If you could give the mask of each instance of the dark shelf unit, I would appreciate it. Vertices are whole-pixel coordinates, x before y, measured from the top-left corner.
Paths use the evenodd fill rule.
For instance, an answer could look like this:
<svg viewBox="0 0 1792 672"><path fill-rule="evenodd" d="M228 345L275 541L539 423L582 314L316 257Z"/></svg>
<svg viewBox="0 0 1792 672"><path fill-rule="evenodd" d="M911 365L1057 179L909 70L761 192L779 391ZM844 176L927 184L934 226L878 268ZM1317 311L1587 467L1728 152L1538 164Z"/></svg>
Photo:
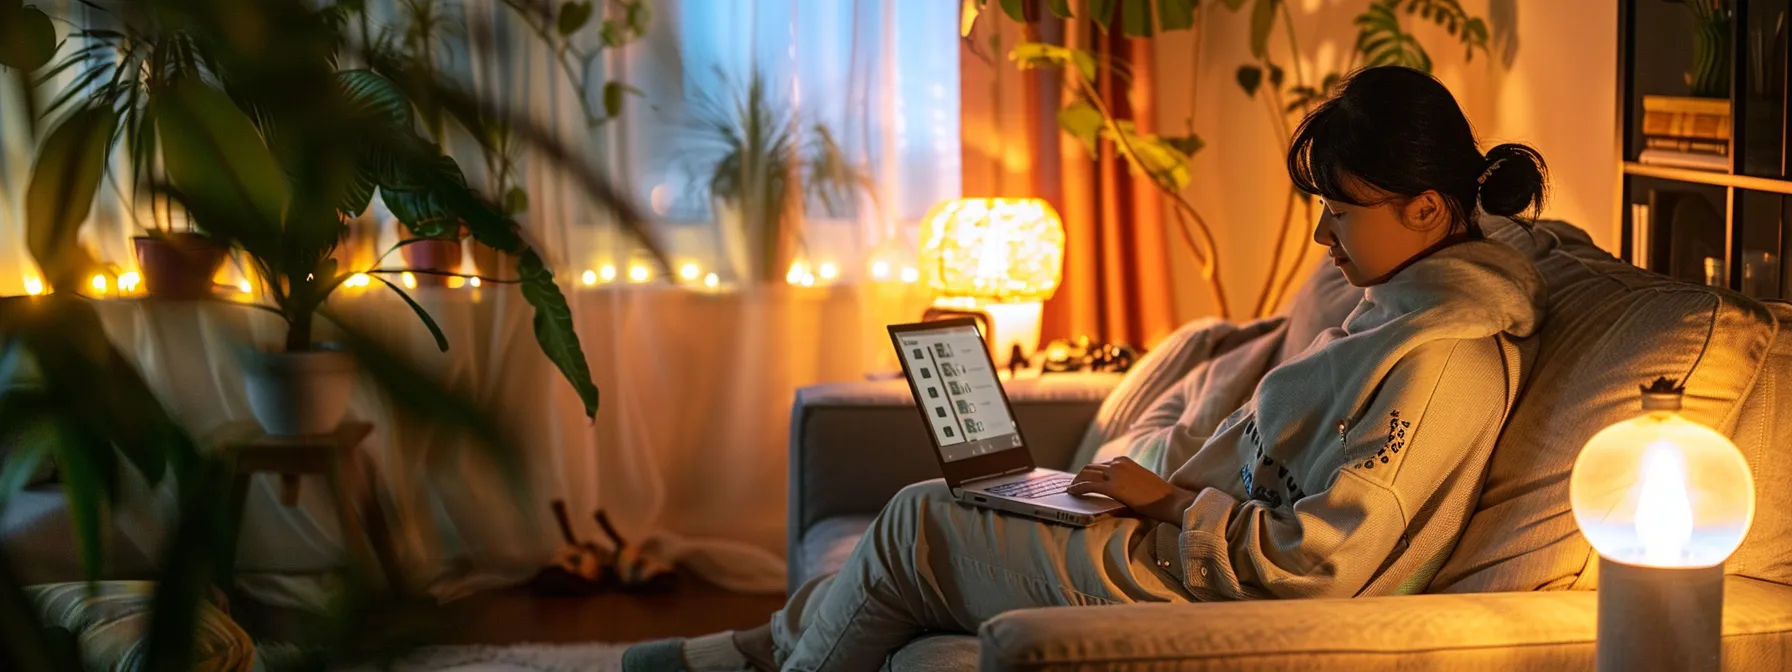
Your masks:
<svg viewBox="0 0 1792 672"><path fill-rule="evenodd" d="M1728 26L1699 22L1686 0L1619 0L1618 165L1621 187L1617 213L1622 223L1622 256L1632 263L1685 280L1723 286L1762 299L1792 299L1792 174L1787 140L1792 133L1788 43L1792 28L1792 0L1710 0L1728 14ZM1684 168L1641 160L1647 145L1642 129L1644 96L1693 97L1692 73L1698 60L1694 34L1701 26L1717 26L1706 34L1729 34L1716 53L1727 53L1729 132L1723 170Z"/></svg>

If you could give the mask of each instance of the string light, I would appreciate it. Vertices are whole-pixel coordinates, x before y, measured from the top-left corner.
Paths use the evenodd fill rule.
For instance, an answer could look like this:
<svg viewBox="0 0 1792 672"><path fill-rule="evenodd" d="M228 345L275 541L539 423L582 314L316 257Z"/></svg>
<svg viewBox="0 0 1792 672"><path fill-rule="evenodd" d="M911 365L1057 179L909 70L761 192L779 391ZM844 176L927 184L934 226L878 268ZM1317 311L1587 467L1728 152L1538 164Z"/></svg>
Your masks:
<svg viewBox="0 0 1792 672"><path fill-rule="evenodd" d="M815 275L811 273L805 273L800 280L800 284L805 287L813 287L815 283Z"/></svg>
<svg viewBox="0 0 1792 672"><path fill-rule="evenodd" d="M606 264L601 267L599 274L600 279L604 282L612 282L617 276L617 271L614 265Z"/></svg>
<svg viewBox="0 0 1792 672"><path fill-rule="evenodd" d="M900 278L903 283L913 283L918 282L919 278L918 270L912 267L904 267L900 273Z"/></svg>
<svg viewBox="0 0 1792 672"><path fill-rule="evenodd" d="M686 281L693 281L697 279L701 272L699 266L694 263L684 263L679 270L679 276Z"/></svg>
<svg viewBox="0 0 1792 672"><path fill-rule="evenodd" d="M891 274L891 268L889 262L884 260L874 261L871 267L871 274L874 279L880 281L887 280Z"/></svg>
<svg viewBox="0 0 1792 672"><path fill-rule="evenodd" d="M28 295L36 296L44 293L44 286L43 281L39 278L29 277L24 280L25 290Z"/></svg>
<svg viewBox="0 0 1792 672"><path fill-rule="evenodd" d="M817 275L823 280L834 280L838 275L838 269L836 265L832 263L822 263L817 270Z"/></svg>
<svg viewBox="0 0 1792 672"><path fill-rule="evenodd" d="M481 278L477 277L468 277L467 282L471 287L475 288L479 288L482 284Z"/></svg>
<svg viewBox="0 0 1792 672"><path fill-rule="evenodd" d="M248 294L252 293L252 288L251 283L246 279L244 279L239 281L237 286L240 292L244 294Z"/></svg>
<svg viewBox="0 0 1792 672"><path fill-rule="evenodd" d="M141 277L139 273L135 271L127 271L119 276L117 283L120 292L132 292L136 291L141 281Z"/></svg>
<svg viewBox="0 0 1792 672"><path fill-rule="evenodd" d="M638 283L646 282L650 276L650 270L644 265L638 264L630 265L629 274L629 278L631 282Z"/></svg>
<svg viewBox="0 0 1792 672"><path fill-rule="evenodd" d="M712 272L705 275L703 279L704 285L709 288L716 288L720 282L717 274Z"/></svg>
<svg viewBox="0 0 1792 672"><path fill-rule="evenodd" d="M96 274L92 277L90 285L96 294L102 295L106 293L108 288L108 281L105 275Z"/></svg>
<svg viewBox="0 0 1792 672"><path fill-rule="evenodd" d="M805 275L808 275L806 263L800 261L793 262L786 276L786 280L788 284L801 284Z"/></svg>
<svg viewBox="0 0 1792 672"><path fill-rule="evenodd" d="M466 283L466 279L461 276L450 276L447 280L447 287L451 289L456 289L464 287Z"/></svg>
<svg viewBox="0 0 1792 672"><path fill-rule="evenodd" d="M596 272L588 269L583 272L581 276L581 281L584 285L589 286L596 285L598 277Z"/></svg>
<svg viewBox="0 0 1792 672"><path fill-rule="evenodd" d="M354 287L367 287L370 283L370 277L364 273L355 273L343 283L345 286Z"/></svg>
<svg viewBox="0 0 1792 672"><path fill-rule="evenodd" d="M410 271L404 271L401 276L402 285L407 289L416 289L417 283L415 276Z"/></svg>

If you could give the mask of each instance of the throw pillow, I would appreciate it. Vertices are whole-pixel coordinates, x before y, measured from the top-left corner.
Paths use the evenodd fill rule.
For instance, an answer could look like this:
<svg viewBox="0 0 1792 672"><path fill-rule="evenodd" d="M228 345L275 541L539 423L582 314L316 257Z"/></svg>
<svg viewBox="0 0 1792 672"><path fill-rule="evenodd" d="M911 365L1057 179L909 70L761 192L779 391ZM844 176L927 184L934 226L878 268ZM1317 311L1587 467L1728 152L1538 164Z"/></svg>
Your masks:
<svg viewBox="0 0 1792 672"><path fill-rule="evenodd" d="M45 625L64 628L75 636L82 656L84 669L117 672L134 672L142 667L148 649L143 638L148 629L155 583L145 581L105 581L96 583L76 582L32 586L26 589L27 597L33 601ZM199 672L252 672L255 667L254 645L248 635L214 602L207 601L200 604L195 637L193 669Z"/></svg>

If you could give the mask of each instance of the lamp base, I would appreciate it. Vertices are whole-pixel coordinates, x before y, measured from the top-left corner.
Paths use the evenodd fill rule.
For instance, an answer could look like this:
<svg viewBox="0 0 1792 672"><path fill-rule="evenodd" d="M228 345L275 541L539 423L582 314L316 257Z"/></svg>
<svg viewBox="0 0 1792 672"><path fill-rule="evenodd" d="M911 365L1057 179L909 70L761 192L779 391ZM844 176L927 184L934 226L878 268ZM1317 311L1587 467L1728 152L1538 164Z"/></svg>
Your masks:
<svg viewBox="0 0 1792 672"><path fill-rule="evenodd" d="M1661 568L1630 565L1601 558L1599 568L1596 659L1598 672L1715 671L1721 668L1721 640L1723 601L1723 565L1704 568Z"/></svg>
<svg viewBox="0 0 1792 672"><path fill-rule="evenodd" d="M923 321L961 317L976 317L997 369L1009 367L1011 355L1016 345L1029 357L1039 349L1043 302L1022 303L980 303L965 307L936 305L928 308L923 316ZM1029 362L1023 361L1019 364L1024 368Z"/></svg>

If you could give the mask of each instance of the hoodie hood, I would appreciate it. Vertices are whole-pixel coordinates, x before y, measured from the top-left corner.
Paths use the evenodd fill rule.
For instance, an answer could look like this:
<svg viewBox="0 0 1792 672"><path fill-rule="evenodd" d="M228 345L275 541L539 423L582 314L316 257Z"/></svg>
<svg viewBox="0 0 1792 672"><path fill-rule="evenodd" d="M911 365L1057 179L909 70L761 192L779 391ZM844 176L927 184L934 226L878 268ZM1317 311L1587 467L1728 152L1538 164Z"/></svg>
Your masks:
<svg viewBox="0 0 1792 672"><path fill-rule="evenodd" d="M1345 321L1344 332L1354 335L1398 322L1409 322L1408 327L1428 331L1443 330L1468 338L1504 333L1517 338L1532 336L1541 326L1547 300L1542 280L1531 261L1519 251L1503 243L1489 240L1470 240L1441 249L1401 270L1386 282L1366 289L1363 300Z"/></svg>

